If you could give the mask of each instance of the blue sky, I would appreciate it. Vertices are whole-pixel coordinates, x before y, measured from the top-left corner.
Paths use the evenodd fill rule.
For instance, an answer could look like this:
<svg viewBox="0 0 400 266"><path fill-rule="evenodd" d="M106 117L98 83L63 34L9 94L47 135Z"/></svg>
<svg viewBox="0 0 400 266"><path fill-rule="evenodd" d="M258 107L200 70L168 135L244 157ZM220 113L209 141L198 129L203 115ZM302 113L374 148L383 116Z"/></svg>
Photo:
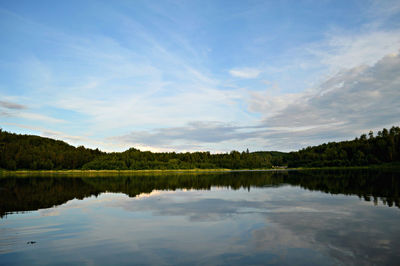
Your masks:
<svg viewBox="0 0 400 266"><path fill-rule="evenodd" d="M184 151L207 150L213 152L224 152L232 150L276 150L289 151L324 142L348 139L369 131L400 124L400 1L83 1L0 1L0 127L7 131L44 136L63 140L74 145L83 145L108 151L121 151L131 147L155 151Z"/></svg>

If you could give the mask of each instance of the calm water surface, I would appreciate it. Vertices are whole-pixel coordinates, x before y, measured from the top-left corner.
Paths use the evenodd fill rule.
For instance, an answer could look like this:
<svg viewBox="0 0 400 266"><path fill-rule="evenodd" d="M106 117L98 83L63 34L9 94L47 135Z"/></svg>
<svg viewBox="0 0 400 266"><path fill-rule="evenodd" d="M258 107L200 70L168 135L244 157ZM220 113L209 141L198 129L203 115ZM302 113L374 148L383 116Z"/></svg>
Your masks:
<svg viewBox="0 0 400 266"><path fill-rule="evenodd" d="M190 174L102 177L6 177L0 178L0 265L52 264L75 265L133 265L147 264L156 265L263 265L267 264L290 265L352 265L398 265L400 261L400 176L399 172L356 171L312 171L308 172L248 172L194 175Z"/></svg>

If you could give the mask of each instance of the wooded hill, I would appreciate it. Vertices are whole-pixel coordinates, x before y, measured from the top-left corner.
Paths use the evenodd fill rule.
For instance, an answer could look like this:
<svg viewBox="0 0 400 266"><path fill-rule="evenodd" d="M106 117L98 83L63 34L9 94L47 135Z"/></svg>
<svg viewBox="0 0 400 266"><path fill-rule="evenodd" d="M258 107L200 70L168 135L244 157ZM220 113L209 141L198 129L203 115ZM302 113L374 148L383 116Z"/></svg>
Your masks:
<svg viewBox="0 0 400 266"><path fill-rule="evenodd" d="M290 167L356 166L400 162L400 127L393 127L389 130L383 129L374 136L372 132L350 141L335 142L307 148L294 152L286 153L273 151L243 152L234 151L222 154L212 154L208 152L178 153L173 152L157 153L146 151L145 152L132 148L124 152L105 153L97 149L89 149L82 146L75 147L62 141L31 135L21 135L0 130L0 168L10 170L22 169L37 170L80 169L93 169L97 170L106 169L115 169L120 170L135 169L192 169L196 168L203 169L225 168L232 169L255 169L286 165Z"/></svg>
<svg viewBox="0 0 400 266"><path fill-rule="evenodd" d="M371 130L368 135L364 134L359 137L351 141L333 142L303 149L296 152L292 152L286 157L286 161L289 167L315 167L338 166L357 166L372 165L386 163L400 162L400 127L393 127L389 130L384 128L382 131L378 131L376 137Z"/></svg>

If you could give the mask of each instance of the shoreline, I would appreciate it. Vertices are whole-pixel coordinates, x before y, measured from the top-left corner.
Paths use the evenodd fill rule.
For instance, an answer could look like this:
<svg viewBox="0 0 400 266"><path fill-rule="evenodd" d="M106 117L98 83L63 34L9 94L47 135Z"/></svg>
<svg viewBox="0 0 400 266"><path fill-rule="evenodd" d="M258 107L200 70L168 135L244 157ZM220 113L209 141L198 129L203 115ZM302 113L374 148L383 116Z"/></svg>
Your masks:
<svg viewBox="0 0 400 266"><path fill-rule="evenodd" d="M0 170L0 176L25 175L82 175L105 175L110 174L114 175L135 174L165 174L170 173L179 174L202 173L221 173L245 171L281 171L287 169L162 169L148 169L144 170Z"/></svg>
<svg viewBox="0 0 400 266"><path fill-rule="evenodd" d="M255 169L227 169L223 168L213 169L157 169L135 170L81 170L77 169L71 170L6 170L0 169L0 177L11 176L49 176L53 175L56 176L60 175L75 176L87 176L124 175L147 174L185 174L208 173L218 173L241 172L274 172L297 171L329 170L353 170L372 169L376 170L383 169L400 169L400 164L384 164L382 165L358 166L336 167L314 167L306 168L302 167L296 168L277 168Z"/></svg>

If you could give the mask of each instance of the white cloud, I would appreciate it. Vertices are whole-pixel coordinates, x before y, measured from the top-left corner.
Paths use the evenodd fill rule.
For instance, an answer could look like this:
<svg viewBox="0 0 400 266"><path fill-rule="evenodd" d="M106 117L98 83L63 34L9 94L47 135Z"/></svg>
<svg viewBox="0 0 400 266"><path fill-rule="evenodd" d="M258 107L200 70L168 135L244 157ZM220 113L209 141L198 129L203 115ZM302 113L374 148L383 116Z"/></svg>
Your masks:
<svg viewBox="0 0 400 266"><path fill-rule="evenodd" d="M194 122L178 127L168 127L144 131L134 131L129 134L111 139L125 143L154 146L178 150L179 145L186 145L187 150L197 150L212 146L217 147L223 142L228 149L236 149L245 145L258 145L258 149L281 150L293 150L327 141L349 139L371 130L376 130L400 124L400 55L391 54L384 57L372 66L355 67L347 71L343 71L319 84L315 89L304 92L272 96L268 94L253 93L249 101L249 108L262 114L264 120L257 126L247 126L214 122Z"/></svg>
<svg viewBox="0 0 400 266"><path fill-rule="evenodd" d="M262 71L258 69L252 68L242 68L238 69L233 69L229 70L230 75L231 75L234 77L242 78L246 79L257 78Z"/></svg>
<svg viewBox="0 0 400 266"><path fill-rule="evenodd" d="M296 133L287 131L277 132L276 136L269 135L270 138L290 136L291 144L309 142L314 138L313 144L319 144L323 138L332 140L357 136L361 133L365 133L372 129L374 130L400 124L400 54L391 54L384 57L371 67L356 67L347 71L343 71L328 79L312 90L294 95L284 107L271 115L267 109L277 101L283 101L287 98L287 94L275 98L265 97L263 105L259 95L249 101L250 108L264 112L263 126L267 128L287 127L292 128L311 127Z"/></svg>
<svg viewBox="0 0 400 266"><path fill-rule="evenodd" d="M26 112L21 112L19 113L13 114L14 116L19 117L26 119L37 121L39 121L51 123L63 123L67 122L65 120L52 117L49 116L36 113Z"/></svg>
<svg viewBox="0 0 400 266"><path fill-rule="evenodd" d="M330 69L334 71L353 68L365 64L370 66L374 64L384 56L388 54L397 53L400 48L400 30L393 30L391 31L367 31L361 34L344 33L339 31L330 32L327 36L326 40L308 48L308 53L315 55L322 64L329 66Z"/></svg>

